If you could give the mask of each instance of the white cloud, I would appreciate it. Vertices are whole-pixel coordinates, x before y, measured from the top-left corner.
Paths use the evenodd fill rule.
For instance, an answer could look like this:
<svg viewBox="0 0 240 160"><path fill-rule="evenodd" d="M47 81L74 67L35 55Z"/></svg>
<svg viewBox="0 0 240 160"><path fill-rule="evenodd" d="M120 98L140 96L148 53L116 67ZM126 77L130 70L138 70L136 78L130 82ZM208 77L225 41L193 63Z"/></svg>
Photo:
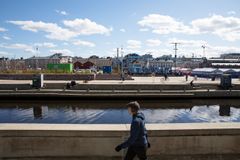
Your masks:
<svg viewBox="0 0 240 160"><path fill-rule="evenodd" d="M135 49L127 48L125 49L124 50L124 55L131 53L138 53L139 55L150 54L154 56L152 57L158 57L164 55L171 55L175 52L171 49L161 48L157 49L153 48L147 48L143 49L139 48ZM114 52L116 50L115 48Z"/></svg>
<svg viewBox="0 0 240 160"><path fill-rule="evenodd" d="M187 40L174 38L170 38L164 43L165 47L165 49L162 44L161 47L157 48L146 48L140 47L142 48L134 47L126 48L124 49L124 53L125 55L129 53L138 53L141 55L147 53L149 53L153 55L153 57L158 57L164 55L170 55L174 56L174 45L170 43L175 42L181 43L178 46L177 56L179 57L183 56L188 57L192 57L193 54L196 57L201 57L205 56L210 57L217 57L224 53L240 53L240 47L232 46L222 46L212 45L207 42L203 40ZM206 45L205 51L205 55L203 55L203 50L202 45Z"/></svg>
<svg viewBox="0 0 240 160"><path fill-rule="evenodd" d="M27 52L35 53L35 51L33 47L29 45L18 43L14 44L0 44L1 49L2 48L10 49L14 49L25 50L23 51Z"/></svg>
<svg viewBox="0 0 240 160"><path fill-rule="evenodd" d="M146 45L150 47L155 47L159 46L162 42L158 39L149 39L145 41L147 42Z"/></svg>
<svg viewBox="0 0 240 160"><path fill-rule="evenodd" d="M146 32L150 30L147 28L140 28L139 31L142 32Z"/></svg>
<svg viewBox="0 0 240 160"><path fill-rule="evenodd" d="M146 16L141 20L137 23L142 27L147 28L145 27L152 29L153 34L154 33L161 34L168 34L173 32L176 33L190 33L193 31L189 27L183 24L183 22L178 21L171 17L166 15L154 14L150 14Z"/></svg>
<svg viewBox="0 0 240 160"><path fill-rule="evenodd" d="M178 56L192 57L193 53L195 57L202 57L207 55L208 57L210 54L210 53L203 55L203 51L202 47L203 45L207 47L208 46L209 46L208 42L207 42L203 40L189 40L173 38L171 38L166 41L165 45L171 48L172 54L174 54L174 47L175 47L173 43L179 43L177 47L178 49ZM206 51L210 51L206 48ZM213 54L212 52L211 54Z"/></svg>
<svg viewBox="0 0 240 160"><path fill-rule="evenodd" d="M183 56L183 55L186 56L190 57L194 53L195 56L202 57L202 56L213 57L220 56L220 54L227 53L240 53L240 47L228 46L222 46L212 45L207 42L203 40L186 40L174 38L170 38L166 43L166 46L171 47L172 49L174 48L173 44L170 43L175 42L181 43L178 46L178 55ZM205 55L203 55L203 50L202 45L206 46L205 51ZM172 52L173 54L173 49Z"/></svg>
<svg viewBox="0 0 240 160"><path fill-rule="evenodd" d="M146 53L152 54L151 55L154 57L158 57L164 55L170 55L174 52L172 50L166 49L160 48L162 49L146 49L141 52L145 54Z"/></svg>
<svg viewBox="0 0 240 160"><path fill-rule="evenodd" d="M69 14L65 11L55 10L57 13L65 16Z"/></svg>
<svg viewBox="0 0 240 160"><path fill-rule="evenodd" d="M185 25L183 22L175 20L174 18L166 15L154 14L150 14L142 18L142 20L138 21L138 23L141 27L145 27L141 29L143 29L147 28L152 30L153 33L160 34L181 33L194 35L201 34L211 34L216 35L221 38L228 41L235 41L240 39L240 18L234 17L232 16L228 17L224 17L220 15L212 15L206 18L202 18L193 20L190 24L191 25Z"/></svg>
<svg viewBox="0 0 240 160"><path fill-rule="evenodd" d="M65 29L61 27L54 23L47 23L40 21L36 22L32 21L7 21L10 23L17 25L21 27L21 29L30 31L34 32L43 31L48 33L50 33L45 36L50 39L63 40L68 40L73 37L76 37L77 35L76 33L67 29Z"/></svg>
<svg viewBox="0 0 240 160"><path fill-rule="evenodd" d="M125 32L127 31L123 28L119 30L121 31L119 32Z"/></svg>
<svg viewBox="0 0 240 160"><path fill-rule="evenodd" d="M34 46L36 46L46 48L52 48L56 47L56 45L52 43L46 42L42 43L35 43Z"/></svg>
<svg viewBox="0 0 240 160"><path fill-rule="evenodd" d="M3 36L2 38L6 40L11 40L11 38L7 36Z"/></svg>
<svg viewBox="0 0 240 160"><path fill-rule="evenodd" d="M4 51L0 51L0 56L8 56L12 54L9 53Z"/></svg>
<svg viewBox="0 0 240 160"><path fill-rule="evenodd" d="M98 34L102 34L109 35L112 29L106 28L105 26L98 24L97 23L86 18L87 19L83 19L67 20L63 21L64 25L68 27L77 34L80 35L87 35Z"/></svg>
<svg viewBox="0 0 240 160"><path fill-rule="evenodd" d="M237 13L234 11L228 11L227 14L230 15L235 15Z"/></svg>
<svg viewBox="0 0 240 160"><path fill-rule="evenodd" d="M0 27L0 32L4 32L8 30L7 29Z"/></svg>
<svg viewBox="0 0 240 160"><path fill-rule="evenodd" d="M203 45L207 45L207 42L203 40L186 40L174 38L170 38L166 43L167 46L174 45L171 43L179 43L180 46L184 46L197 47L197 46L200 47Z"/></svg>
<svg viewBox="0 0 240 160"><path fill-rule="evenodd" d="M95 47L95 44L91 42L79 40L75 41L72 43L75 45L82 46L91 47Z"/></svg>
<svg viewBox="0 0 240 160"><path fill-rule="evenodd" d="M207 18L197 19L191 22L193 28L200 33L211 33L218 36L223 39L225 40L232 41L239 40L240 38L240 18L234 17L224 17L220 15L214 15L212 16Z"/></svg>
<svg viewBox="0 0 240 160"><path fill-rule="evenodd" d="M49 51L51 52L49 53L61 53L65 55L68 55L71 56L69 55L73 56L73 52L67 49L53 49Z"/></svg>
<svg viewBox="0 0 240 160"><path fill-rule="evenodd" d="M207 49L211 51L217 53L215 54L214 55L218 54L217 55L225 53L240 53L240 47L230 46L213 46L209 45Z"/></svg>
<svg viewBox="0 0 240 160"><path fill-rule="evenodd" d="M133 40L128 40L127 43L127 48L130 49L137 49L141 48L141 43L142 45L141 41Z"/></svg>
<svg viewBox="0 0 240 160"><path fill-rule="evenodd" d="M14 24L20 26L21 29L30 31L35 32L42 31L48 33L46 36L47 38L52 39L59 40L63 40L67 41L71 39L80 35L84 35L101 34L109 35L112 30L112 28L109 29L92 21L88 19L77 19L73 20L63 21L64 25L69 28L64 28L59 26L55 23L47 23L40 21L36 22L32 21L8 21L9 23Z"/></svg>

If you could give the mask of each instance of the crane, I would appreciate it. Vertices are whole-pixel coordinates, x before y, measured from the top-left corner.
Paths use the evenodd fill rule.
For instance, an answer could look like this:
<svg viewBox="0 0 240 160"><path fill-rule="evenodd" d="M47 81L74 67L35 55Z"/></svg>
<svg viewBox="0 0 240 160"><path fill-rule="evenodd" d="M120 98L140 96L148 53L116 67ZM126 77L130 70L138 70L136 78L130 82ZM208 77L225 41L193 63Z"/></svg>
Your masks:
<svg viewBox="0 0 240 160"><path fill-rule="evenodd" d="M203 50L203 57L206 57L205 53L206 45L203 45L201 46Z"/></svg>

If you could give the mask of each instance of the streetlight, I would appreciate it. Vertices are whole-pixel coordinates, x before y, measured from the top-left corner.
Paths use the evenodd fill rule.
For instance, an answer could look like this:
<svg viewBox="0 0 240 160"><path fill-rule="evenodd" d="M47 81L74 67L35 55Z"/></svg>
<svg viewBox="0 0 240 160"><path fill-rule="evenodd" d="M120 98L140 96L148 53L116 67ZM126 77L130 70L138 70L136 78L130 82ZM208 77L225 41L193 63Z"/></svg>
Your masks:
<svg viewBox="0 0 240 160"><path fill-rule="evenodd" d="M38 56L37 58L38 54L39 48L37 45L35 49L36 49L35 64L36 62L36 71L38 68L38 58L37 60Z"/></svg>
<svg viewBox="0 0 240 160"><path fill-rule="evenodd" d="M205 52L206 46L204 45L200 46L203 48L203 59L205 56Z"/></svg>
<svg viewBox="0 0 240 160"><path fill-rule="evenodd" d="M123 67L123 55L124 51L123 53L123 47L121 47L121 76L122 80L124 80Z"/></svg>

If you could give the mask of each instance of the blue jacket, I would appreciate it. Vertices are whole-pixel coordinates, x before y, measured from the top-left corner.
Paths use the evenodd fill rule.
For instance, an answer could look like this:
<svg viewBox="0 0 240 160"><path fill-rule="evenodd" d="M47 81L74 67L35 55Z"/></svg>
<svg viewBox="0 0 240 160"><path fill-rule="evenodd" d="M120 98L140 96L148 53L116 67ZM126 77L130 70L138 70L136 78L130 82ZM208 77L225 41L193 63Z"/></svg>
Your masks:
<svg viewBox="0 0 240 160"><path fill-rule="evenodd" d="M147 131L145 127L145 117L143 113L139 112L135 115L133 115L131 125L130 136L125 142L120 145L122 149L123 148L126 148L130 146L137 146L135 147L143 146L147 146L148 141L147 140Z"/></svg>

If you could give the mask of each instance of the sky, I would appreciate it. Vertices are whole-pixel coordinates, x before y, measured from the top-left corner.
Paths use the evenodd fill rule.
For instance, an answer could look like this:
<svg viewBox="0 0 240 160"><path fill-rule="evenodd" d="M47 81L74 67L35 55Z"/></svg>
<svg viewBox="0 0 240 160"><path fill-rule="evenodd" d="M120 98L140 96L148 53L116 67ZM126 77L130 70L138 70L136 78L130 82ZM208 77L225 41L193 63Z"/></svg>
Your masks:
<svg viewBox="0 0 240 160"><path fill-rule="evenodd" d="M223 53L240 52L240 0L0 0L0 57L18 58L22 57L26 58L34 56L47 56L59 52L65 55L88 57L92 55L96 55L100 57L116 56L116 48L123 48L122 53L125 55L129 53L137 53L141 55L149 53L156 57L163 55L174 54L174 47L172 43L178 43L178 56L193 57L216 57ZM206 46L204 51L202 46Z"/></svg>

